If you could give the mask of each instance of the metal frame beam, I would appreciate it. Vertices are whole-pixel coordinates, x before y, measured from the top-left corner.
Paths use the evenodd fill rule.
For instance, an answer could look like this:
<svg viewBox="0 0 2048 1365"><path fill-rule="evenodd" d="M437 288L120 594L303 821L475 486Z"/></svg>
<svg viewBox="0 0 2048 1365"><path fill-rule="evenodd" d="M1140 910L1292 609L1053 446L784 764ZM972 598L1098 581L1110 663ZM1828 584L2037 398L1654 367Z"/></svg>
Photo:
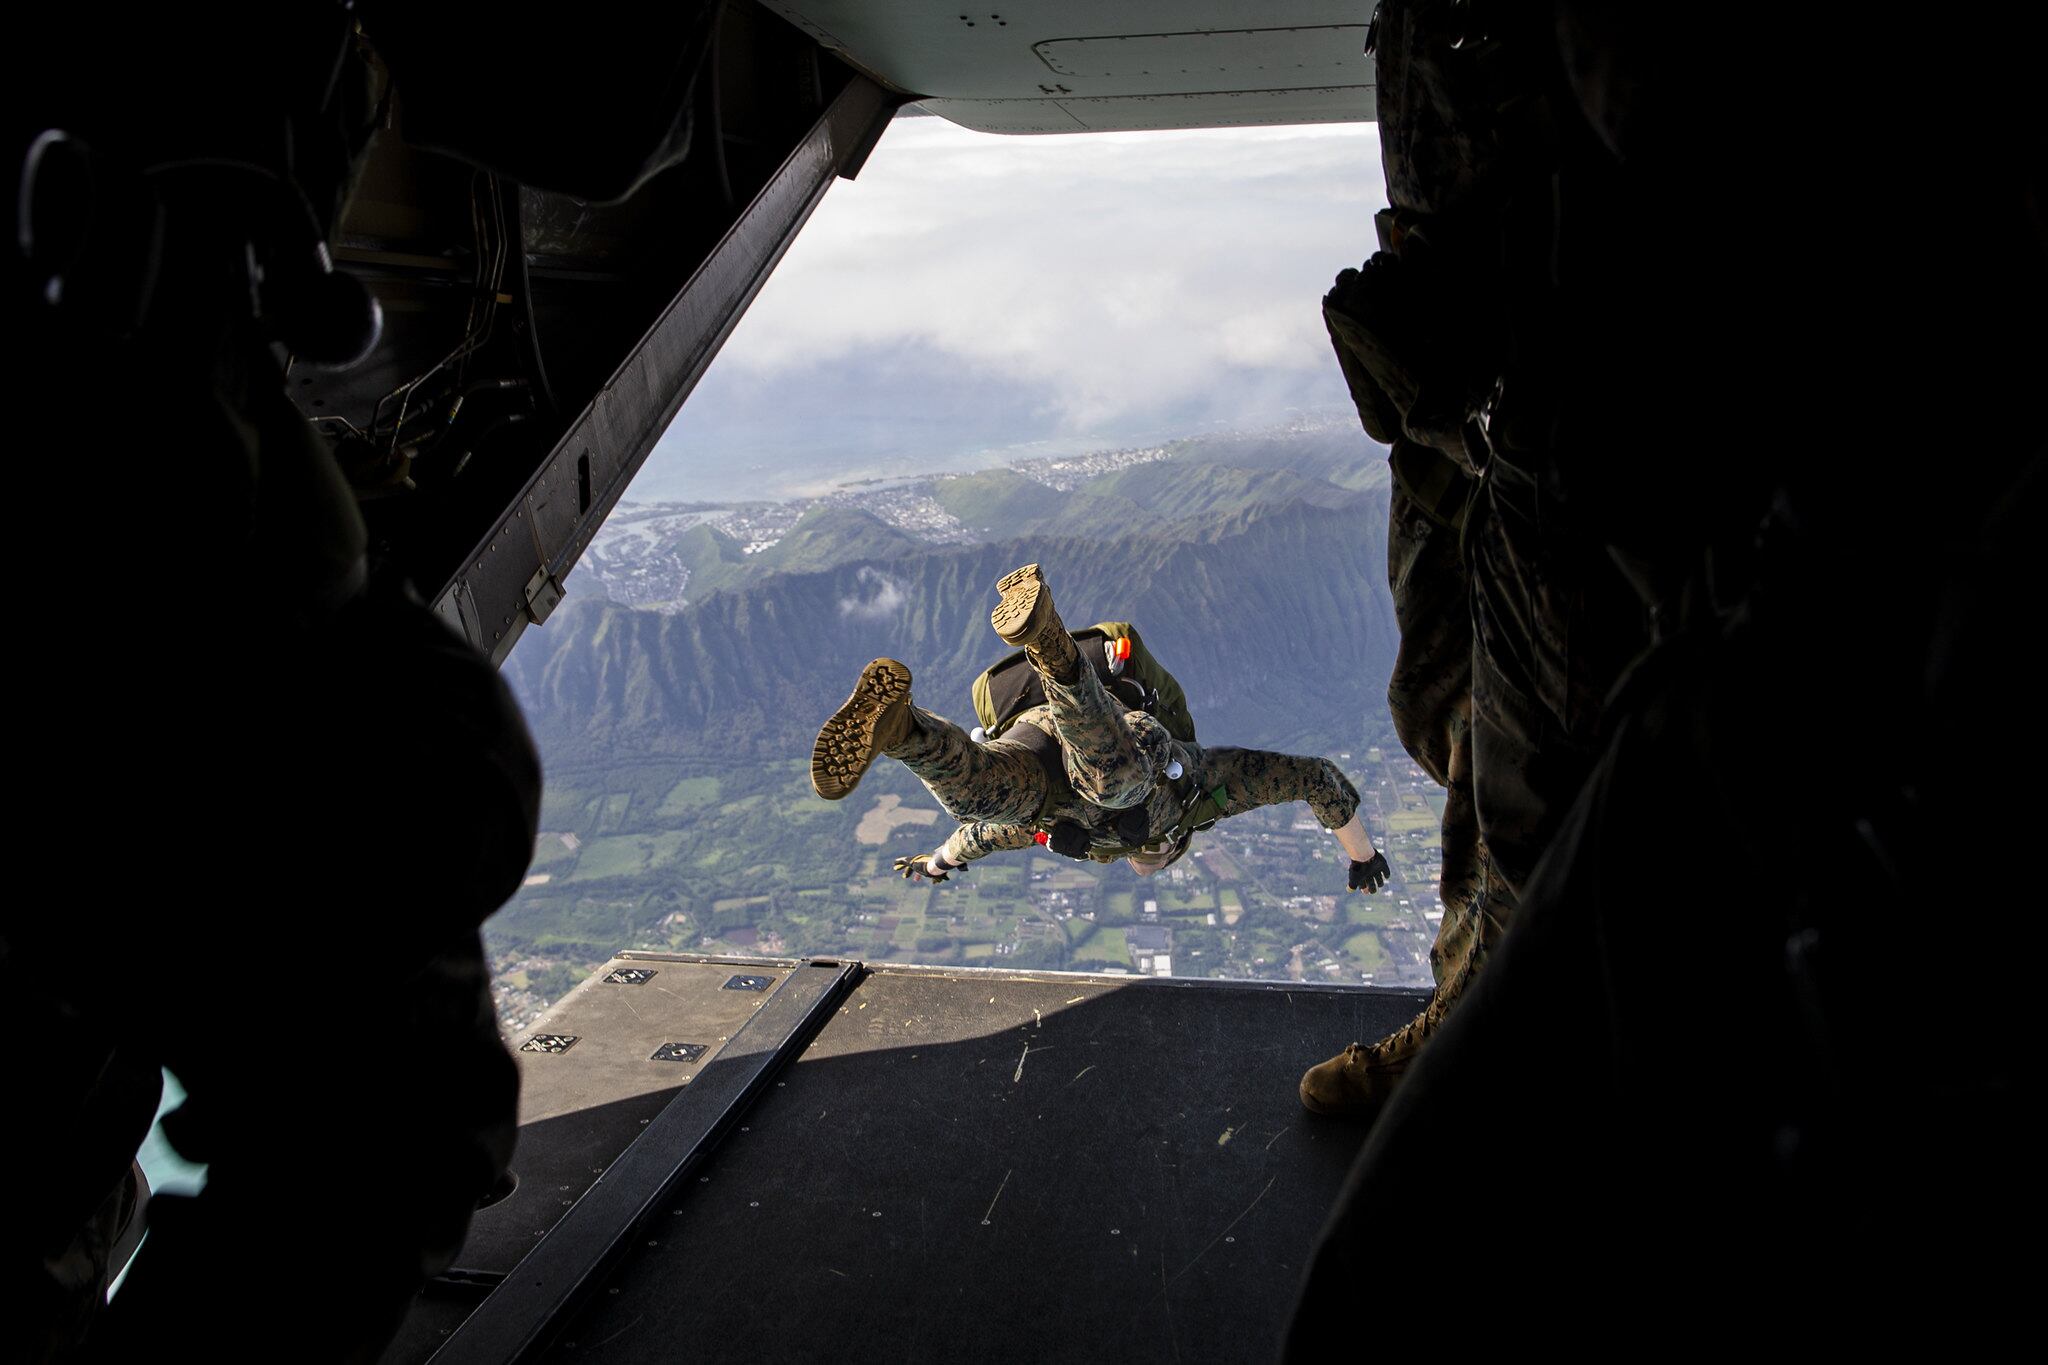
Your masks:
<svg viewBox="0 0 2048 1365"><path fill-rule="evenodd" d="M816 961L794 968L692 1084L683 1089L431 1358L432 1365L507 1365L537 1356L635 1241L641 1228L660 1212L694 1167L725 1135L760 1090L802 1049L859 981L863 968L854 962Z"/></svg>
<svg viewBox="0 0 2048 1365"><path fill-rule="evenodd" d="M856 76L844 88L751 202L564 436L501 517L434 597L434 607L501 665L527 625L544 621L563 595L560 586L835 178L854 176L902 99L865 76Z"/></svg>

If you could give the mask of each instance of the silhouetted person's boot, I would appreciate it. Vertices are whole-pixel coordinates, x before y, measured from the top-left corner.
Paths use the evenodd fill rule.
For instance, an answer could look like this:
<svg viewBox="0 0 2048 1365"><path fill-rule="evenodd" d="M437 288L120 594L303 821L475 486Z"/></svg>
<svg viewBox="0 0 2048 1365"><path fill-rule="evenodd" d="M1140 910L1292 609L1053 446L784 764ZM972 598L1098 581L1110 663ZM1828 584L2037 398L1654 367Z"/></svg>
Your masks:
<svg viewBox="0 0 2048 1365"><path fill-rule="evenodd" d="M1394 1033L1370 1045L1353 1043L1334 1057L1309 1069L1300 1079L1299 1094L1303 1106L1315 1114L1371 1119L1382 1109L1427 1037L1434 1031L1435 1012L1427 1010Z"/></svg>

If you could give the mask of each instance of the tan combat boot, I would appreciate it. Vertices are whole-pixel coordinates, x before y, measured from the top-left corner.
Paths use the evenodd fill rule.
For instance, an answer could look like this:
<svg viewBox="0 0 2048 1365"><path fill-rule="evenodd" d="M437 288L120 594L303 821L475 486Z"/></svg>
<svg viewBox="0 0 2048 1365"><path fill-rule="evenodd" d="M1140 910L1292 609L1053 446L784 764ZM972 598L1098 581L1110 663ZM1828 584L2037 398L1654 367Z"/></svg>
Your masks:
<svg viewBox="0 0 2048 1365"><path fill-rule="evenodd" d="M907 741L918 729L910 701L911 672L903 663L883 657L866 665L850 698L822 726L814 746L810 769L814 788L823 799L838 801L853 791L876 756Z"/></svg>
<svg viewBox="0 0 2048 1365"><path fill-rule="evenodd" d="M1079 656L1077 647L1055 611L1051 594L1036 563L1011 572L995 585L1002 598L990 617L994 630L1007 644L1024 647L1035 667L1059 683L1070 683L1078 676Z"/></svg>
<svg viewBox="0 0 2048 1365"><path fill-rule="evenodd" d="M1309 1069L1301 1078L1299 1089L1301 1104L1312 1113L1370 1119L1383 1108L1403 1075L1441 1019L1442 1012L1432 1004L1400 1029L1372 1045L1352 1044L1336 1056Z"/></svg>

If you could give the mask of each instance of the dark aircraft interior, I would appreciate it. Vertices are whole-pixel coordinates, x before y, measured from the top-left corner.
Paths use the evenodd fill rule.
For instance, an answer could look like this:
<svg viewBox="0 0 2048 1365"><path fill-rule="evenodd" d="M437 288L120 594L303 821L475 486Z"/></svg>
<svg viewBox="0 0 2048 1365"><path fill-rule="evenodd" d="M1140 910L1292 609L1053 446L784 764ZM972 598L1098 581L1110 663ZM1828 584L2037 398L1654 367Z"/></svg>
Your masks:
<svg viewBox="0 0 2048 1365"><path fill-rule="evenodd" d="M25 1070L7 1127L9 1359L546 1360L1248 1360L1539 1342L1602 1352L1741 1341L1781 1349L2002 1343L2031 1305L2021 1243L2037 1201L2024 1101L2035 907L2003 878L2037 825L2041 721L2032 704L2048 309L2048 135L2029 43L1982 19L1649 11L1608 0L1022 4L983 16L929 3L751 0L461 14L362 0L119 12L37 6L16 22L11 90L10 414L36 579L16 611L32 878L0 927L0 976ZM521 883L537 826L539 762L497 665L563 601L565 580L821 199L906 111L1006 135L1370 119L1486 90L1502 222L1416 344L1499 379L1457 399L1451 426L1503 484L1524 467L1549 542L1619 567L1645 645L1597 699L1595 744L1488 968L1370 1129L1311 1120L1288 1087L1303 1057L1396 1028L1428 999L1415 991L621 951L520 1037L499 1039L478 927ZM210 1174L199 1196L148 1196L131 1174L169 1068L190 1094L164 1131ZM183 885L182 855L227 841L233 870ZM1414 197L1450 196L1460 165L1416 161ZM1427 48L1392 81L1394 38ZM1751 818L1763 788L1796 820Z"/></svg>

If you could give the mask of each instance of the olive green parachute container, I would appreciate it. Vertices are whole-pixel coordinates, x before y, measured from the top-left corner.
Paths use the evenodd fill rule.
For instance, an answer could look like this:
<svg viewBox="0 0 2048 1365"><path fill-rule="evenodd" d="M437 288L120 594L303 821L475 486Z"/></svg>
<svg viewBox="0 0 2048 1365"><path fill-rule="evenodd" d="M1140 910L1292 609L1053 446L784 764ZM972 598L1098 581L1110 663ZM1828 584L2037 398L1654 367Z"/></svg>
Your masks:
<svg viewBox="0 0 2048 1365"><path fill-rule="evenodd" d="M1197 733L1180 684L1149 654L1135 626L1126 622L1103 622L1072 633L1082 659L1094 667L1110 695L1128 709L1148 711L1178 740L1193 744ZM985 670L972 685L973 706L986 739L998 738L1026 710L1046 703L1043 688L1024 651L1018 650ZM1121 654L1121 669L1113 669L1112 658Z"/></svg>

